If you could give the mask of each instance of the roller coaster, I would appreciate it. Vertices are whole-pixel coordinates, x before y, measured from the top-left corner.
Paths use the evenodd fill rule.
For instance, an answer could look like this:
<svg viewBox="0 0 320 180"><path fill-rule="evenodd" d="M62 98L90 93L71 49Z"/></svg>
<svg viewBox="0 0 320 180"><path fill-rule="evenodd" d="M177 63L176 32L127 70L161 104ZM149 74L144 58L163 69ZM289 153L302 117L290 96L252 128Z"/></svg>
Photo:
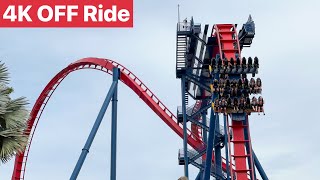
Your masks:
<svg viewBox="0 0 320 180"><path fill-rule="evenodd" d="M181 96L182 102L175 113L171 112L164 104L137 76L120 64L112 60L92 57L81 59L69 65L58 73L45 87L34 104L28 123L28 130L24 133L30 138L24 152L16 156L13 173L12 180L24 180L27 166L28 156L37 125L45 108L53 94L63 80L72 72L85 69L97 70L113 76L113 82L99 113L70 179L76 179L80 171L109 103L112 102L112 121L111 168L110 179L115 180L116 176L117 98L117 86L119 80L133 90L177 135L183 139L183 148L178 150L178 164L184 166L184 177L188 178L190 164L200 169L195 180L208 180L212 177L218 180L258 180L258 171L262 180L267 180L268 178L252 148L249 124L249 116L253 113L264 113L264 101L261 95L262 89L262 80L254 77L258 74L259 61L257 57L241 57L242 48L250 47L255 34L255 25L250 15L248 20L237 33L237 24L215 24L208 35L209 25L205 23L203 31L201 24L194 23L193 19L177 23L176 50L176 78L181 79ZM195 101L194 105L189 105L189 97Z"/></svg>

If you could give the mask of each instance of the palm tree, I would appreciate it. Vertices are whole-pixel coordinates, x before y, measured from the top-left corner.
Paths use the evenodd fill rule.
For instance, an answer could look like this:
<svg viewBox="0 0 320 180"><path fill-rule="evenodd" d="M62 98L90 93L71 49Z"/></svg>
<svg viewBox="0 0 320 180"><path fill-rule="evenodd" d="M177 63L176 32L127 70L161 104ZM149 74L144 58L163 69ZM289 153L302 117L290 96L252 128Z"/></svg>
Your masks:
<svg viewBox="0 0 320 180"><path fill-rule="evenodd" d="M27 101L24 97L22 97L15 99L10 98L11 93L13 92L13 88L7 86L9 81L9 74L7 69L3 63L0 63L0 163L5 163L9 161L13 157L17 154L22 153L26 145L28 138L24 133L27 129L27 122L29 114L28 110L26 109Z"/></svg>

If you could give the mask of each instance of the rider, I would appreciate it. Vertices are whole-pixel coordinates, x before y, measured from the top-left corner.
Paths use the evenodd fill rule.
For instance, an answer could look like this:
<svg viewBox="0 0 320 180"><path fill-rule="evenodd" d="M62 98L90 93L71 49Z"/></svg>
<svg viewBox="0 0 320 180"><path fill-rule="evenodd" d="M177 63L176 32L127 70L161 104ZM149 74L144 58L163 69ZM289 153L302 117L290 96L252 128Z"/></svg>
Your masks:
<svg viewBox="0 0 320 180"><path fill-rule="evenodd" d="M242 70L241 65L241 61L239 57L236 59L236 65L238 72L241 72Z"/></svg>
<svg viewBox="0 0 320 180"><path fill-rule="evenodd" d="M219 87L218 83L219 83L217 79L214 79L213 84L213 92L218 92L218 85Z"/></svg>
<svg viewBox="0 0 320 180"><path fill-rule="evenodd" d="M255 82L254 78L251 78L250 81L249 85L250 89L250 93L253 94L251 93L256 93L255 90L256 83Z"/></svg>
<svg viewBox="0 0 320 180"><path fill-rule="evenodd" d="M243 80L240 78L238 81L238 88L241 89L243 88Z"/></svg>
<svg viewBox="0 0 320 180"><path fill-rule="evenodd" d="M215 69L216 67L216 60L217 59L213 58L211 60L211 65L212 69Z"/></svg>
<svg viewBox="0 0 320 180"><path fill-rule="evenodd" d="M237 95L237 90L238 90L237 86L234 86L231 91L231 96L233 96L233 97Z"/></svg>
<svg viewBox="0 0 320 180"><path fill-rule="evenodd" d="M252 107L254 111L258 111L257 104L258 106L258 102L256 97L255 96L252 98L251 105L252 103Z"/></svg>
<svg viewBox="0 0 320 180"><path fill-rule="evenodd" d="M246 60L247 61L245 57L243 57L242 60L242 66L243 70L246 70L247 66Z"/></svg>
<svg viewBox="0 0 320 180"><path fill-rule="evenodd" d="M223 97L222 97L221 101L221 105L220 109L221 107L221 112L222 112L226 115L227 102L225 98Z"/></svg>
<svg viewBox="0 0 320 180"><path fill-rule="evenodd" d="M245 99L243 95L242 96L239 101L239 109L244 110L245 106Z"/></svg>
<svg viewBox="0 0 320 180"><path fill-rule="evenodd" d="M259 112L263 112L264 116L265 115L263 106L264 104L264 100L261 95L258 99L258 110L258 114L261 114Z"/></svg>
<svg viewBox="0 0 320 180"><path fill-rule="evenodd" d="M217 97L214 101L214 111L217 112L218 112L219 108L219 100Z"/></svg>
<svg viewBox="0 0 320 180"><path fill-rule="evenodd" d="M248 96L246 99L245 106L246 104L246 109L251 110L252 108L251 104L250 99Z"/></svg>
<svg viewBox="0 0 320 180"><path fill-rule="evenodd" d="M258 57L255 57L254 60L254 66L255 68L259 68L259 61Z"/></svg>
<svg viewBox="0 0 320 180"><path fill-rule="evenodd" d="M242 89L238 87L237 89L237 93L236 96L240 97L242 94Z"/></svg>
<svg viewBox="0 0 320 180"><path fill-rule="evenodd" d="M220 77L219 82L219 91L221 96L223 96L223 95L225 88L225 79L222 77Z"/></svg>
<svg viewBox="0 0 320 180"><path fill-rule="evenodd" d="M220 57L218 60L218 68L221 69L222 65L222 59Z"/></svg>
<svg viewBox="0 0 320 180"><path fill-rule="evenodd" d="M253 61L251 57L249 57L248 60L248 64L249 72L253 66Z"/></svg>
<svg viewBox="0 0 320 180"><path fill-rule="evenodd" d="M226 79L225 88L225 90L226 94L230 94L231 92L231 84L229 79Z"/></svg>
<svg viewBox="0 0 320 180"><path fill-rule="evenodd" d="M244 78L243 81L243 85L244 89L248 89L249 87L249 82L247 78Z"/></svg>
<svg viewBox="0 0 320 180"><path fill-rule="evenodd" d="M239 106L238 102L238 98L236 97L234 97L233 102L234 109L236 112L240 109L239 108L238 106Z"/></svg>
<svg viewBox="0 0 320 180"><path fill-rule="evenodd" d="M230 60L230 68L233 74L236 70L235 61L233 57L231 57Z"/></svg>
<svg viewBox="0 0 320 180"><path fill-rule="evenodd" d="M227 58L224 58L223 63L223 68L225 72L228 68L229 64L229 63Z"/></svg>
<svg viewBox="0 0 320 180"><path fill-rule="evenodd" d="M256 83L255 89L257 93L261 93L262 89L262 82L260 78L257 78Z"/></svg>
<svg viewBox="0 0 320 180"><path fill-rule="evenodd" d="M244 86L243 90L243 94L246 96L248 96L250 92L249 86L249 82L247 78L244 78L243 83L243 88Z"/></svg>
<svg viewBox="0 0 320 180"><path fill-rule="evenodd" d="M228 95L227 102L227 108L230 108L228 109L232 108L233 105L232 100L230 97L230 95Z"/></svg>

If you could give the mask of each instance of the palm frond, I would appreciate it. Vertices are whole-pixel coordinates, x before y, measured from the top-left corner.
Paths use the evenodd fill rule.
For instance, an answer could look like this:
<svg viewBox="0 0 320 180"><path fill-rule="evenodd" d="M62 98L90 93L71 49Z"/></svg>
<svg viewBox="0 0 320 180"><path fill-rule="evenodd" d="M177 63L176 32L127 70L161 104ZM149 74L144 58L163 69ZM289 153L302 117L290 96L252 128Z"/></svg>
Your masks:
<svg viewBox="0 0 320 180"><path fill-rule="evenodd" d="M25 97L21 97L16 99L15 99L8 102L7 107L8 111L13 111L18 110L23 108L24 109L26 105L28 105L29 104Z"/></svg>
<svg viewBox="0 0 320 180"><path fill-rule="evenodd" d="M0 83L5 84L9 82L9 75L8 70L4 63L0 63Z"/></svg>
<svg viewBox="0 0 320 180"><path fill-rule="evenodd" d="M22 129L18 128L11 128L13 129L8 129L0 131L0 137L3 138L9 138L14 137L27 136L23 133L26 132Z"/></svg>
<svg viewBox="0 0 320 180"><path fill-rule="evenodd" d="M9 95L12 91L6 86L2 85L0 85L0 115L5 114L7 111L7 106L10 101L10 99Z"/></svg>
<svg viewBox="0 0 320 180"><path fill-rule="evenodd" d="M13 88L8 87L7 84L9 81L9 74L7 69L3 63L0 63L0 162L5 163L9 161L12 157L23 152L26 146L28 140L27 131L27 122L29 114L28 109L27 111L26 105L28 104L27 99L23 97L11 100L10 96L13 91Z"/></svg>
<svg viewBox="0 0 320 180"><path fill-rule="evenodd" d="M27 139L27 137L25 136L20 135L18 136L12 136L5 138L1 138L2 143L0 151L0 160L2 163L6 163L7 162L13 157L18 154L21 154L24 150L26 145Z"/></svg>
<svg viewBox="0 0 320 180"><path fill-rule="evenodd" d="M23 97L9 101L6 105L5 109L5 113L0 116L0 121L3 120L5 120L6 128L11 129L18 128L25 129L27 124L28 116L28 110L26 109L26 105L28 104L27 100ZM1 107L0 110L1 112Z"/></svg>
<svg viewBox="0 0 320 180"><path fill-rule="evenodd" d="M3 115L3 119L4 119L6 124L6 128L12 129L17 128L21 128L25 129L27 124L28 116L28 111L25 109L18 109L20 110L10 111L8 112Z"/></svg>

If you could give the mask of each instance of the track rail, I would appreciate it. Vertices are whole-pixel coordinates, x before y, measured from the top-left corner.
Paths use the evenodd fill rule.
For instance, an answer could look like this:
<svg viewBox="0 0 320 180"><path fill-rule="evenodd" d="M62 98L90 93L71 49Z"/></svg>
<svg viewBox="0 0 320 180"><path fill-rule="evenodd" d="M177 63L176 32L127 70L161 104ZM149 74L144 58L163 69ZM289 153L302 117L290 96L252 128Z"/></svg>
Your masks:
<svg viewBox="0 0 320 180"><path fill-rule="evenodd" d="M67 75L74 71L85 69L93 69L105 72L105 73L112 74L113 67L118 67L120 70L120 80L135 92L157 115L177 134L183 139L183 133L182 124L178 124L176 116L172 113L146 85L142 83L142 81L130 71L120 64L114 61L106 59L98 58L91 58L87 58L81 59L71 64L58 73L46 86L41 93L36 101L30 114L30 117L28 121L28 130L24 133L29 136L28 143L25 150L22 154L16 156L12 178L12 180L22 180L25 178L26 166L31 145L35 132L37 125L44 110L53 93ZM201 150L206 146L200 138L196 135L194 135L188 128L188 144L196 150ZM223 164L223 168L226 168L225 164Z"/></svg>
<svg viewBox="0 0 320 180"><path fill-rule="evenodd" d="M254 179L253 159L252 155L252 151L249 126L248 117L246 115L246 126L243 121L238 121L234 119L231 119L231 125L229 125L229 121L227 119L228 131L228 140L230 163L233 164L230 169L231 179L236 178L234 179L245 180ZM236 28L234 24L218 24L213 27L214 36L217 36L217 41L219 48L220 57L229 59L232 58L241 58L241 50L237 33ZM232 130L233 135L233 139L231 142L230 137L229 130ZM246 139L245 135L246 130L249 135ZM249 150L246 149L248 145Z"/></svg>

